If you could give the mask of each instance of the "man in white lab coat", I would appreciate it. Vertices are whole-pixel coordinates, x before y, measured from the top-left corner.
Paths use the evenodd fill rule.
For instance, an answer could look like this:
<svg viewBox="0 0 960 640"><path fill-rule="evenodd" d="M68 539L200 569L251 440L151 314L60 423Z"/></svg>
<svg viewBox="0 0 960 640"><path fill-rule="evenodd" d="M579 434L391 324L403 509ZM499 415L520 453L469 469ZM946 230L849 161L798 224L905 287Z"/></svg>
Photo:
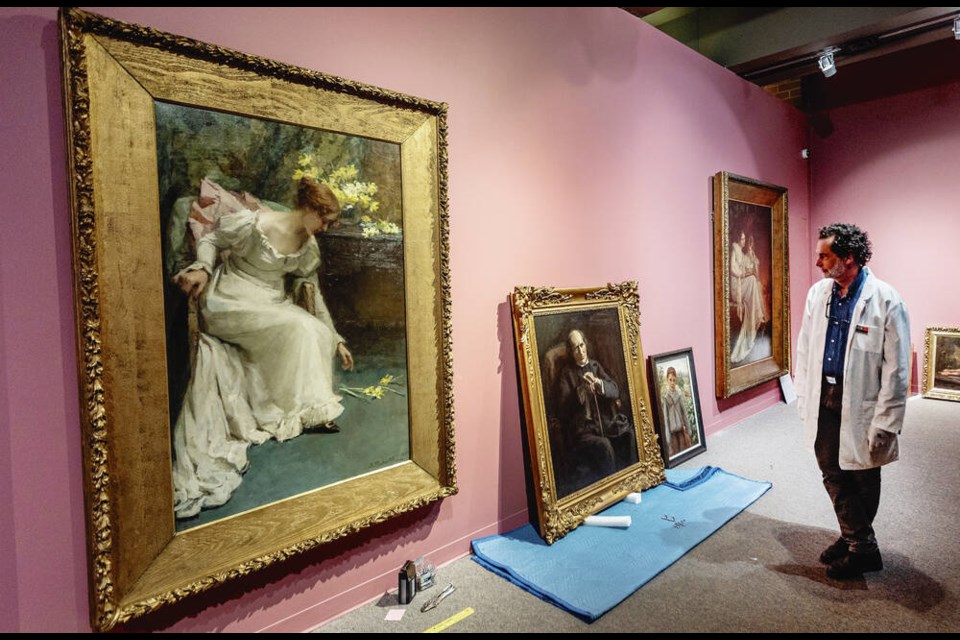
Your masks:
<svg viewBox="0 0 960 640"><path fill-rule="evenodd" d="M839 523L841 537L821 554L820 561L828 566L827 575L836 579L856 578L869 571L880 571L883 566L873 527L880 499L880 467L899 458L898 435L903 424L908 388L910 356L909 315L903 300L893 287L879 279L865 266L872 254L868 236L855 225L839 223L820 228L816 264L825 276L808 291L797 347L796 380L799 413L805 426L806 443L812 446Z"/></svg>

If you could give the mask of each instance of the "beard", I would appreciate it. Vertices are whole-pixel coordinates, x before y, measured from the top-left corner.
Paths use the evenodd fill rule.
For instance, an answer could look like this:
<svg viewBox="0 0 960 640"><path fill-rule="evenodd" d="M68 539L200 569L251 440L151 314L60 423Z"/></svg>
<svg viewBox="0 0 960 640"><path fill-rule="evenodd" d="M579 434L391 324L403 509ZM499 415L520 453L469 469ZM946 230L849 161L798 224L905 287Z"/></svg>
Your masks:
<svg viewBox="0 0 960 640"><path fill-rule="evenodd" d="M824 272L826 278L837 279L844 273L845 269L844 265L840 261L836 261L830 269L825 269Z"/></svg>

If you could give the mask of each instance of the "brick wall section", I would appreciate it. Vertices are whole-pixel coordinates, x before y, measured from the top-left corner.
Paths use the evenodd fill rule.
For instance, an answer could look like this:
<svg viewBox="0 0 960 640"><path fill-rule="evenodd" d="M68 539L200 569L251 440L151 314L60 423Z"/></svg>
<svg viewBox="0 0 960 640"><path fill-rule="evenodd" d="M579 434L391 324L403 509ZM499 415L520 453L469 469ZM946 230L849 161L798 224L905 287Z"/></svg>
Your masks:
<svg viewBox="0 0 960 640"><path fill-rule="evenodd" d="M767 92L781 99L798 108L801 108L802 91L801 78L796 78L766 85L762 87Z"/></svg>

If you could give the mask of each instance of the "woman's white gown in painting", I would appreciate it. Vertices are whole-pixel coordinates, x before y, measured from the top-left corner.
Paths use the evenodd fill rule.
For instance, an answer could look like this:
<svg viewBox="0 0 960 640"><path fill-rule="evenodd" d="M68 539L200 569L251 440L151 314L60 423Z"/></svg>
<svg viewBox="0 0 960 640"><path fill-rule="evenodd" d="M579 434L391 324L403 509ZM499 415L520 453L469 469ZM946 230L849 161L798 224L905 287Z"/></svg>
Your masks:
<svg viewBox="0 0 960 640"><path fill-rule="evenodd" d="M244 209L219 217L215 228L197 242L197 261L187 269L203 268L212 273L201 303L201 333L193 372L174 431L174 493L176 517L183 518L197 514L203 508L223 505L235 491L248 464L247 448L273 438L281 442L300 435L304 428L335 419L342 413L341 397L333 391L333 364L340 337L317 288L315 316L294 303L284 284L288 274L317 284L316 271L320 263L320 250L313 235L296 253L282 254L275 249L260 230L257 213Z"/></svg>
<svg viewBox="0 0 960 640"><path fill-rule="evenodd" d="M757 330L766 320L762 290L759 278L759 260L752 248L746 253L735 244L731 256L731 272L733 276L732 284L741 327L731 353L731 362L736 363L745 359L753 349L756 341Z"/></svg>

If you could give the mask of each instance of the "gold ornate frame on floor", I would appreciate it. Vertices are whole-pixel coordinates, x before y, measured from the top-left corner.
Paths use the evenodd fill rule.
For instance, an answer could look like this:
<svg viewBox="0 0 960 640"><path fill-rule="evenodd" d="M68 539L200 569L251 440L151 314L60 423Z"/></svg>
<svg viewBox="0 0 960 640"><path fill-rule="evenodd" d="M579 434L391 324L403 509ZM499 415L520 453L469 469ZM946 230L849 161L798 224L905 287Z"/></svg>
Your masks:
<svg viewBox="0 0 960 640"><path fill-rule="evenodd" d="M62 9L60 19L69 177L74 243L75 298L79 344L80 387L92 626L101 632L192 595L456 493L452 391L447 198L446 105L271 61L74 9ZM406 461L176 534L171 479L171 419L168 401L160 215L154 105L157 100L395 143L402 159L402 211L410 457Z"/></svg>
<svg viewBox="0 0 960 640"><path fill-rule="evenodd" d="M539 533L551 545L592 515L629 494L655 486L665 480L664 468L651 419L649 397L639 331L639 300L636 281L585 289L517 287L512 295L513 319L533 488L536 495ZM586 347L586 368L579 366L570 345L571 338ZM584 388L584 370L606 379L592 391ZM590 416L603 416L598 422Z"/></svg>
<svg viewBox="0 0 960 640"><path fill-rule="evenodd" d="M924 368L922 396L926 398L960 401L960 327L927 327L925 331L924 350Z"/></svg>
<svg viewBox="0 0 960 640"><path fill-rule="evenodd" d="M783 188L723 171L713 177L714 217L715 350L717 398L726 398L787 373L790 369L790 330L787 190Z"/></svg>

